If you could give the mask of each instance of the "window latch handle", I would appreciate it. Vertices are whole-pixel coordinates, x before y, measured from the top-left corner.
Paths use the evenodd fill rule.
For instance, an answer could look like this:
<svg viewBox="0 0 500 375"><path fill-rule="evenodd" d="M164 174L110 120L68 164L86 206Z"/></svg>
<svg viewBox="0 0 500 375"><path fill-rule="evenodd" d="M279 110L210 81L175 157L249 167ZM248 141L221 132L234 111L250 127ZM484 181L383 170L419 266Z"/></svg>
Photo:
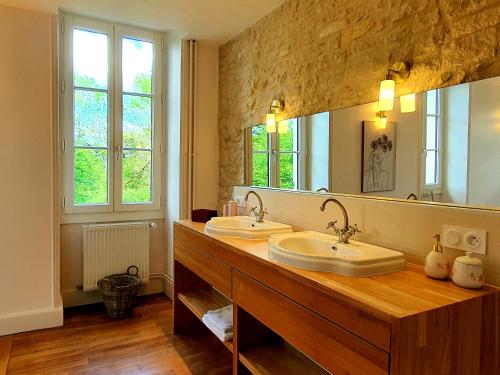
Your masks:
<svg viewBox="0 0 500 375"><path fill-rule="evenodd" d="M120 158L120 156L122 152L122 147L121 147L117 145L116 147L115 145L115 154L116 160L119 160Z"/></svg>

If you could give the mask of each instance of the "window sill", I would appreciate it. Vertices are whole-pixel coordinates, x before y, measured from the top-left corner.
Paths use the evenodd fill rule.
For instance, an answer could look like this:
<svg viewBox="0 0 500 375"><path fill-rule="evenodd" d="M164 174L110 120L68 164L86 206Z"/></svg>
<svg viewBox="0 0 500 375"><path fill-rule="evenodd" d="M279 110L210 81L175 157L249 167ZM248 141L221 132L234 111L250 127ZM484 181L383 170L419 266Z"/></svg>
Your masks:
<svg viewBox="0 0 500 375"><path fill-rule="evenodd" d="M99 223L123 221L140 220L151 220L164 219L165 216L163 211L136 211L134 212L123 212L101 213L89 213L67 214L63 213L61 216L61 224L86 224L99 222Z"/></svg>

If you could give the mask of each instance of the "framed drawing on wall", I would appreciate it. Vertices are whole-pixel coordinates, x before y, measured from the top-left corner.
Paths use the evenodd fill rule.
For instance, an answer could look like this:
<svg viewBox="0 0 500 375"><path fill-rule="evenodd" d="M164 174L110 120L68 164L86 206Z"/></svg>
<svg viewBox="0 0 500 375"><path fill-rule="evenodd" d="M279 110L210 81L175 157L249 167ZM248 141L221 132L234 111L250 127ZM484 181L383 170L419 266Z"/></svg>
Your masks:
<svg viewBox="0 0 500 375"><path fill-rule="evenodd" d="M391 191L395 189L396 155L397 124L392 122L387 124L386 128L381 128L376 121L362 121L362 181L361 191L364 193L372 192Z"/></svg>

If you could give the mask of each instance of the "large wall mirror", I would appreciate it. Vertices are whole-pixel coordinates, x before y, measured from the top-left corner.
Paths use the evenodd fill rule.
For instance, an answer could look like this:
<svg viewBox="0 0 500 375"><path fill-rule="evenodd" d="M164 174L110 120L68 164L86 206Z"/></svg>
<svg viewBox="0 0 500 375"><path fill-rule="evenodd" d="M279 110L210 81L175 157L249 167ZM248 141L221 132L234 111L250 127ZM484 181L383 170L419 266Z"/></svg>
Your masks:
<svg viewBox="0 0 500 375"><path fill-rule="evenodd" d="M325 192L408 200L430 201L465 206L500 209L500 77L415 94L415 110L402 114L398 98L393 111L387 112L387 124L381 122L377 115L378 103L371 103L289 120L274 133L268 133L265 125L256 125L245 130L246 185L253 186L327 193Z"/></svg>

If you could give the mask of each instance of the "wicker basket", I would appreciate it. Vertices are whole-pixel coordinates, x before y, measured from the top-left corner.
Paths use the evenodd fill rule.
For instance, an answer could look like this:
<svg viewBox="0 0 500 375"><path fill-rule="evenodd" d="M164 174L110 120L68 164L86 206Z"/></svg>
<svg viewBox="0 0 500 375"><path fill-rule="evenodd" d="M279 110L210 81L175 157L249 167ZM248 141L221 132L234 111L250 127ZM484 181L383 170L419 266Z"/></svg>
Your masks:
<svg viewBox="0 0 500 375"><path fill-rule="evenodd" d="M131 316L137 293L138 287L141 283L138 273L139 273L138 267L134 266L129 266L125 274L118 274L107 276L99 280L97 284L101 291L108 316L115 319L121 319ZM131 273L131 269L135 269L135 273Z"/></svg>

